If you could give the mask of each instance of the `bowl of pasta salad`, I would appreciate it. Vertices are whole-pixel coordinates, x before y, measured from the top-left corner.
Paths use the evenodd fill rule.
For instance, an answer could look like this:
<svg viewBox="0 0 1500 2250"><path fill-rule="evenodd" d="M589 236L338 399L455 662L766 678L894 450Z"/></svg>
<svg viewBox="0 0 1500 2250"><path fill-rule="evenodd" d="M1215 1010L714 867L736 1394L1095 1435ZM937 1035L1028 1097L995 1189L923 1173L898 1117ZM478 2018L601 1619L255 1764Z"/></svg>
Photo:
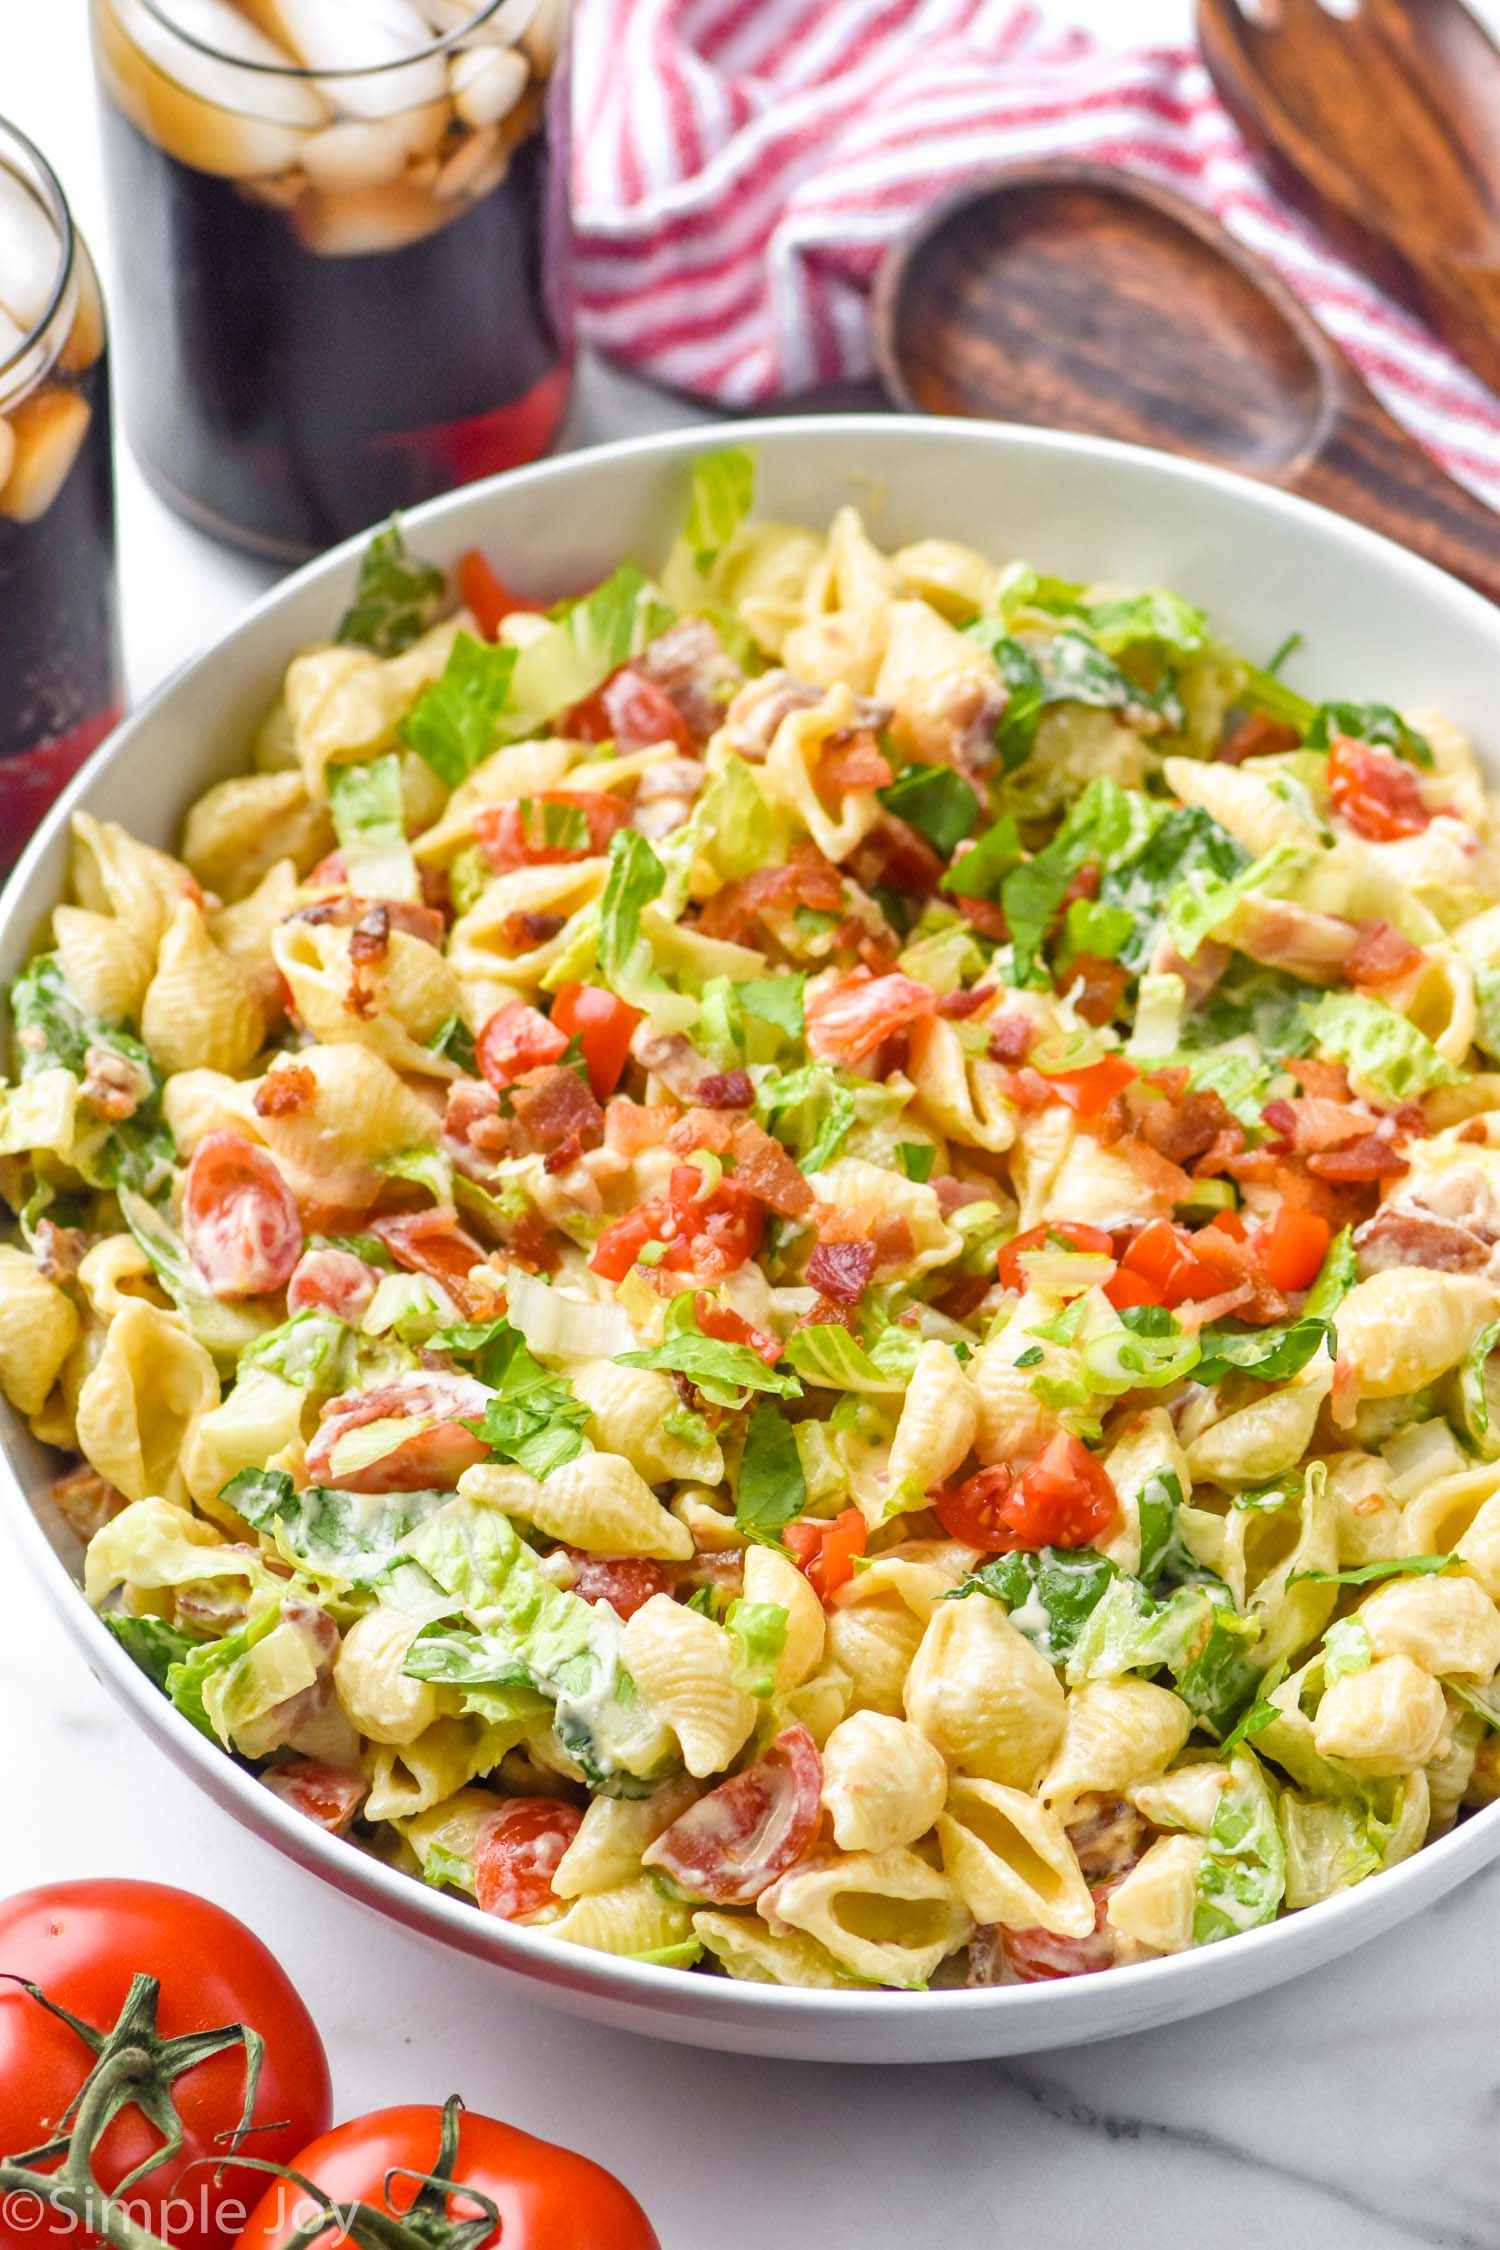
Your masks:
<svg viewBox="0 0 1500 2250"><path fill-rule="evenodd" d="M1161 2022L1270 1983L1390 1926L1500 1848L1500 850L1489 789L1500 620L1480 599L1354 526L1214 471L1090 441L996 428L843 417L607 448L452 495L301 571L127 722L59 806L5 895L10 1075L0 1094L0 1371L10 1514L93 1665L218 1802L349 1895L605 2020L750 2052L900 2060L1006 2053Z"/></svg>

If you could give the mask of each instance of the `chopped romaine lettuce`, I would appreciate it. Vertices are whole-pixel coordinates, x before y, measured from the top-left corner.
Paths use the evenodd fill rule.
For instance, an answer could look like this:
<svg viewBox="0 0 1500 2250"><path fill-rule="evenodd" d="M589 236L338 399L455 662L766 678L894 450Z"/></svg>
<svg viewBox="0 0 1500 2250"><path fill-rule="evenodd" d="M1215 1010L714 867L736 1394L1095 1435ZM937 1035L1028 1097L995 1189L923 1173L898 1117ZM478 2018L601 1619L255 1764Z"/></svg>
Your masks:
<svg viewBox="0 0 1500 2250"><path fill-rule="evenodd" d="M425 633L437 619L445 594L444 573L410 554L398 519L394 520L372 538L362 559L354 600L340 622L335 637L340 644L362 646L383 659L399 655Z"/></svg>
<svg viewBox="0 0 1500 2250"><path fill-rule="evenodd" d="M1367 994L1347 991L1328 993L1304 1011L1307 1027L1317 1045L1346 1064L1357 1091L1363 1086L1392 1101L1409 1101L1436 1087L1459 1083L1467 1074L1445 1058L1417 1026L1381 1000Z"/></svg>

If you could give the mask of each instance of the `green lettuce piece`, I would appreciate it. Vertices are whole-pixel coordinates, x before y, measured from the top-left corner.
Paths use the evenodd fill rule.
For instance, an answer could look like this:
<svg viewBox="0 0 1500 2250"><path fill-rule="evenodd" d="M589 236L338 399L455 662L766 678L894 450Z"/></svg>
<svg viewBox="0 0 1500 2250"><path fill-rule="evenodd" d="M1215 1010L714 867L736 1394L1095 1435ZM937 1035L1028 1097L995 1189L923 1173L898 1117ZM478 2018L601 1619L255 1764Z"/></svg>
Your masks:
<svg viewBox="0 0 1500 2250"><path fill-rule="evenodd" d="M698 457L692 467L689 506L683 537L697 573L707 576L753 506L756 470L754 453L746 447L731 447Z"/></svg>
<svg viewBox="0 0 1500 2250"><path fill-rule="evenodd" d="M963 777L950 766L915 763L907 764L890 784L876 792L885 808L920 832L942 857L949 858L959 843L972 834L983 810L979 795Z"/></svg>
<svg viewBox="0 0 1500 2250"><path fill-rule="evenodd" d="M1433 753L1426 737L1402 718L1392 707L1378 703L1335 702L1320 704L1307 729L1306 739L1312 747L1327 748L1337 733L1392 750L1414 764L1430 769L1434 764Z"/></svg>
<svg viewBox="0 0 1500 2250"><path fill-rule="evenodd" d="M416 866L406 835L399 756L393 752L368 761L330 766L327 778L330 807L350 889L365 898L413 901L421 896Z"/></svg>
<svg viewBox="0 0 1500 2250"><path fill-rule="evenodd" d="M1353 1229L1347 1225L1332 1239L1322 1265L1304 1300L1304 1317L1329 1320L1358 1277L1358 1264L1353 1242Z"/></svg>
<svg viewBox="0 0 1500 2250"><path fill-rule="evenodd" d="M1210 1732L1223 1735L1253 1695L1257 1678L1248 1653L1262 1633L1259 1622L1236 1613L1226 1588L1205 1576L1199 1584L1177 1587L1164 1603L1155 1601L1140 1580L1119 1572L1105 1588L1082 1625L1067 1659L1067 1679L1072 1686L1095 1677L1113 1678L1127 1671L1170 1673L1176 1691Z"/></svg>
<svg viewBox="0 0 1500 2250"><path fill-rule="evenodd" d="M654 974L647 946L640 933L640 920L642 909L664 891L667 871L645 837L635 830L626 828L617 831L611 843L609 871L599 910L598 961L605 980L617 988L625 980L637 982Z"/></svg>
<svg viewBox="0 0 1500 2250"><path fill-rule="evenodd" d="M1150 957L1167 916L1169 901L1180 887L1195 877L1229 882L1250 865L1249 854L1201 807L1169 810L1133 857L1110 870L1100 883L1099 904L1120 910L1128 916L1127 935L1120 945L1118 957L1133 973L1140 971Z"/></svg>
<svg viewBox="0 0 1500 2250"><path fill-rule="evenodd" d="M951 895L998 899L1005 878L1024 856L1014 815L1007 813L980 834L971 849L955 859L939 878L939 889Z"/></svg>
<svg viewBox="0 0 1500 2250"><path fill-rule="evenodd" d="M496 735L501 743L525 740L546 732L549 723L592 694L622 664L639 653L674 621L674 614L636 565L626 562L584 599L571 605L545 632L527 643L516 658Z"/></svg>
<svg viewBox="0 0 1500 2250"><path fill-rule="evenodd" d="M774 1533L805 1510L808 1492L793 1427L770 1399L758 1399L750 1414L735 1496L735 1519L739 1529L756 1534Z"/></svg>
<svg viewBox="0 0 1500 2250"><path fill-rule="evenodd" d="M1459 1083L1467 1073L1447 1060L1418 1027L1378 998L1354 992L1329 992L1305 1011L1307 1026L1318 1046L1346 1064L1352 1076L1394 1101L1408 1101L1436 1087Z"/></svg>
<svg viewBox="0 0 1500 2250"><path fill-rule="evenodd" d="M993 1558L971 1574L944 1599L959 1599L976 1590L1005 1604L1011 1623L1050 1661L1061 1664L1071 1652L1085 1623L1119 1573L1116 1564L1092 1550L1044 1547L1036 1551L1020 1550Z"/></svg>
<svg viewBox="0 0 1500 2250"><path fill-rule="evenodd" d="M517 662L517 650L507 645L482 643L461 630L455 637L442 676L426 688L400 724L400 739L417 753L446 786L454 789L501 744L500 722Z"/></svg>
<svg viewBox="0 0 1500 2250"><path fill-rule="evenodd" d="M990 651L1008 691L1008 701L995 738L1004 771L1011 772L1031 755L1042 711L1053 705L1075 703L1127 713L1158 712L1172 727L1181 727L1182 710L1169 683L1154 693L1130 679L1093 639L1069 626L1048 640L1029 643L1012 635L993 619L978 619L963 630Z"/></svg>
<svg viewBox="0 0 1500 2250"><path fill-rule="evenodd" d="M683 1374L699 1389L710 1404L738 1409L751 1393L765 1392L787 1397L799 1396L802 1388L795 1375L768 1367L763 1357L744 1344L725 1342L703 1335L697 1324L694 1291L688 1290L675 1295L667 1309L662 1344L647 1350L617 1355L617 1364Z"/></svg>
<svg viewBox="0 0 1500 2250"><path fill-rule="evenodd" d="M134 1113L101 1131L96 1150L76 1159L92 1187L129 1187L149 1196L159 1193L168 1180L178 1152L160 1110L160 1079L145 1047L126 1024L108 1024L87 1015L73 995L55 952L35 956L10 983L9 1000L22 1084L51 1069L64 1068L81 1081L86 1074L86 1052L93 1046L107 1048L131 1065L145 1091Z"/></svg>
<svg viewBox="0 0 1500 2250"><path fill-rule="evenodd" d="M1150 588L1129 595L1110 597L1081 605L1080 612L1092 636L1109 656L1118 656L1138 647L1152 646L1177 659L1201 654L1209 644L1208 621L1202 610L1168 588Z"/></svg>
<svg viewBox="0 0 1500 2250"><path fill-rule="evenodd" d="M897 1164L903 1176L920 1184L930 1180L938 1153L935 1144L922 1142L903 1142L897 1144L894 1153Z"/></svg>
<svg viewBox="0 0 1500 2250"><path fill-rule="evenodd" d="M1304 1581L1321 1584L1348 1586L1363 1586L1395 1577L1433 1575L1449 1567L1458 1559L1453 1553L1430 1553L1377 1561L1334 1572L1311 1568L1292 1573L1286 1582L1288 1586Z"/></svg>
<svg viewBox="0 0 1500 2250"><path fill-rule="evenodd" d="M784 1605L740 1599L730 1605L724 1625L735 1645L734 1683L741 1692L759 1701L769 1701L775 1690L775 1671L786 1644L788 1615Z"/></svg>
<svg viewBox="0 0 1500 2250"><path fill-rule="evenodd" d="M172 1704L201 1734L228 1744L228 1733L221 1733L205 1708L204 1693L211 1678L238 1665L279 1628L282 1619L279 1607L269 1605L233 1633L206 1643L192 1644L178 1660L169 1665L162 1684Z"/></svg>
<svg viewBox="0 0 1500 2250"><path fill-rule="evenodd" d="M1158 815L1145 797L1125 790L1105 776L1091 781L1050 842L1004 877L1000 895L1014 950L1017 981L1030 981L1047 934L1062 905L1069 883L1087 863L1106 871L1134 856L1150 835Z"/></svg>
<svg viewBox="0 0 1500 2250"><path fill-rule="evenodd" d="M115 1190L124 1221L169 1296L186 1318L192 1335L221 1362L229 1360L264 1334L267 1316L263 1308L247 1303L219 1301L188 1254L185 1243L164 1212L122 1181Z"/></svg>
<svg viewBox="0 0 1500 2250"><path fill-rule="evenodd" d="M1455 1388L1457 1413L1463 1431L1479 1458L1485 1460L1500 1458L1500 1434L1494 1427L1488 1378L1491 1356L1500 1345L1500 1319L1484 1328L1475 1339L1457 1372Z"/></svg>
<svg viewBox="0 0 1500 2250"><path fill-rule="evenodd" d="M1374 1652L1368 1631L1358 1614L1333 1621L1324 1633L1322 1647L1323 1675L1326 1685L1345 1675L1369 1669L1374 1660Z"/></svg>
<svg viewBox="0 0 1500 2250"><path fill-rule="evenodd" d="M1312 864L1312 854L1299 844L1279 843L1263 856L1227 878L1202 865L1189 868L1167 900L1166 925L1173 944L1183 959L1191 962L1203 942L1221 928L1244 898L1257 892L1276 899L1290 892Z"/></svg>
<svg viewBox="0 0 1500 2250"><path fill-rule="evenodd" d="M1286 1906L1294 1911L1317 1903L1379 1871L1387 1840L1372 1820L1369 1808L1353 1800L1332 1801L1306 1797L1291 1789L1282 1790L1277 1807L1286 1847Z"/></svg>
<svg viewBox="0 0 1500 2250"><path fill-rule="evenodd" d="M702 990L700 1019L695 1036L697 1045L727 1069L746 1062L770 1065L788 1044L800 1044L803 1035L805 973L785 973L741 981L718 976L707 981Z"/></svg>
<svg viewBox="0 0 1500 2250"><path fill-rule="evenodd" d="M220 1496L260 1533L273 1540L284 1557L320 1580L356 1589L375 1588L400 1560L409 1533L446 1503L448 1495L434 1491L364 1494L315 1485L296 1491L288 1474L282 1471L247 1469L231 1480Z"/></svg>
<svg viewBox="0 0 1500 2250"><path fill-rule="evenodd" d="M1476 963L1472 965L1478 1016L1474 1037L1474 1044L1493 1060L1500 1060L1500 969L1483 963Z"/></svg>
<svg viewBox="0 0 1500 2250"><path fill-rule="evenodd" d="M1213 1323L1199 1331L1200 1358L1194 1378L1204 1384L1215 1382L1232 1372L1246 1374L1266 1382L1283 1382L1301 1371L1332 1338L1332 1326L1328 1319L1305 1316L1292 1323L1255 1328L1238 1328L1226 1323Z"/></svg>
<svg viewBox="0 0 1500 2250"><path fill-rule="evenodd" d="M1222 1738L1255 1696L1259 1675L1250 1653L1263 1634L1260 1621L1237 1613L1226 1589L1206 1584L1202 1589L1210 1604L1207 1633L1202 1643L1186 1660L1172 1667L1175 1691L1206 1730ZM1175 1599L1190 1598L1194 1590L1185 1588Z"/></svg>
<svg viewBox="0 0 1500 2250"><path fill-rule="evenodd" d="M1181 1538L1177 1520L1184 1496L1176 1472L1160 1468L1149 1475L1137 1494L1137 1514L1140 1542L1139 1578L1150 1589L1164 1579L1176 1585L1198 1574L1198 1568Z"/></svg>
<svg viewBox="0 0 1500 2250"><path fill-rule="evenodd" d="M1230 1785L1220 1794L1199 1872L1193 1934L1195 1945L1208 1944L1273 1920L1284 1896L1286 1881L1286 1847L1277 1821L1275 1801L1257 1756L1241 1747L1229 1762Z"/></svg>
<svg viewBox="0 0 1500 2250"><path fill-rule="evenodd" d="M1248 1037L1268 1065L1306 1054L1313 1043L1302 1008L1321 997L1317 989L1236 954L1209 998L1194 1010L1182 1027L1183 1061L1189 1050L1200 1055L1222 1048L1229 1041Z"/></svg>
<svg viewBox="0 0 1500 2250"><path fill-rule="evenodd" d="M689 827L694 848L726 882L739 879L760 869L785 863L791 834L789 818L782 808L771 804L761 790L750 767L738 755L730 755L699 796Z"/></svg>
<svg viewBox="0 0 1500 2250"><path fill-rule="evenodd" d="M885 1327L869 1348L840 1325L819 1323L797 1330L786 1340L786 1362L813 1387L871 1395L902 1394L907 1388L921 1342L917 1331L905 1329L893 1323Z"/></svg>
<svg viewBox="0 0 1500 2250"><path fill-rule="evenodd" d="M352 1373L354 1337L348 1327L332 1314L308 1308L254 1340L240 1355L240 1373L261 1366L300 1388L330 1397L344 1386Z"/></svg>
<svg viewBox="0 0 1500 2250"><path fill-rule="evenodd" d="M1136 927L1132 914L1124 908L1086 899L1077 899L1069 903L1064 921L1064 948L1068 961L1081 952L1106 960L1122 958Z"/></svg>
<svg viewBox="0 0 1500 2250"><path fill-rule="evenodd" d="M834 1160L857 1119L855 1090L841 1083L833 1070L821 1065L809 1064L788 1072L768 1071L757 1083L754 1115L759 1123L786 1147L806 1172L817 1173Z"/></svg>
<svg viewBox="0 0 1500 2250"><path fill-rule="evenodd" d="M548 1370L532 1355L521 1332L503 1317L487 1323L465 1324L437 1332L430 1341L435 1348L469 1360L477 1379L498 1394L487 1405L477 1430L496 1458L515 1463L539 1480L590 1448L584 1433L591 1410L577 1399L565 1377Z"/></svg>
<svg viewBox="0 0 1500 2250"><path fill-rule="evenodd" d="M407 1181L425 1190L438 1205L454 1202L457 1185L451 1161L442 1150L431 1144L414 1146L381 1160L378 1167L387 1177Z"/></svg>
<svg viewBox="0 0 1500 2250"><path fill-rule="evenodd" d="M409 554L399 520L395 518L371 539L362 559L354 601L339 623L335 637L340 644L363 646L384 659L401 654L437 621L447 586L442 571Z"/></svg>
<svg viewBox="0 0 1500 2250"><path fill-rule="evenodd" d="M1491 1731L1500 1732L1500 1692L1492 1682L1488 1689L1482 1689L1471 1680L1463 1681L1451 1676L1445 1676L1441 1683L1448 1692Z"/></svg>
<svg viewBox="0 0 1500 2250"><path fill-rule="evenodd" d="M104 1615L104 1624L142 1672L159 1688L165 1692L169 1670L185 1662L196 1644L191 1637L163 1619L152 1615L136 1616L112 1610Z"/></svg>
<svg viewBox="0 0 1500 2250"><path fill-rule="evenodd" d="M1197 1338L1185 1334L1170 1315L1161 1320L1162 1307L1128 1308L1118 1321L1097 1334L1082 1337L1077 1346L1080 1373L1091 1392L1103 1396L1118 1396L1137 1388L1160 1388L1169 1386L1197 1368L1201 1351Z"/></svg>

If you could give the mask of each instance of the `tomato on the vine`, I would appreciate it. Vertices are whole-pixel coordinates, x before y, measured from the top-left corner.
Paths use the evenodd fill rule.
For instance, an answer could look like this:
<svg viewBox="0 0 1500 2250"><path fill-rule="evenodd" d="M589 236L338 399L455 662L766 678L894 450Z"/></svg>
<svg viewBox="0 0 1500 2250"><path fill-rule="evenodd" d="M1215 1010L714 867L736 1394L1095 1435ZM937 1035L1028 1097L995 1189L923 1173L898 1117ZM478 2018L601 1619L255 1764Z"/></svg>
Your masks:
<svg viewBox="0 0 1500 2250"><path fill-rule="evenodd" d="M0 1902L0 1973L29 1983L108 2044L138 1975L160 1981L154 2010L137 2000L121 2072L139 2066L138 2088L161 2091L182 2122L182 2146L158 2165L149 2163L165 2137L131 2101L108 2123L91 2152L94 2178L106 2195L140 2167L150 2165L129 2188L131 2214L179 2250L223 2250L260 2184L226 2158L247 2104L247 2050L236 2034L196 2061L173 2049L184 2036L246 2025L265 2041L247 2147L256 2157L285 2163L327 2126L332 2109L327 2061L317 2030L283 1970L262 1941L221 1907L179 1890L143 1881L97 1879L50 1884ZM50 2142L95 2064L97 2049L17 1981L0 1983L0 2152L14 2158ZM5 2250L35 2250L37 2231L8 2224L0 2201L0 2245ZM84 2228L56 2207L47 2213L48 2236L84 2237Z"/></svg>

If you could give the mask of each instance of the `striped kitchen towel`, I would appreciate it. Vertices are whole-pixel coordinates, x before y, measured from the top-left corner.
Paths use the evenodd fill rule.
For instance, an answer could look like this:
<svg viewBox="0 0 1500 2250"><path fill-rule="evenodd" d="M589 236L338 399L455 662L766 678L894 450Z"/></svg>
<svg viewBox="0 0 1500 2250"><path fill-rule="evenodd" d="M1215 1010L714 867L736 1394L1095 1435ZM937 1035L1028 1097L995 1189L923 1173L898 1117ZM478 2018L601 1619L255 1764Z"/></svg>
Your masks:
<svg viewBox="0 0 1500 2250"><path fill-rule="evenodd" d="M577 41L575 190L584 332L602 349L656 381L734 407L871 372L867 294L883 250L927 203L983 166L1055 153L1113 163L1186 190L1275 267L1354 360L1390 409L1455 475L1500 507L1500 403L1428 330L1344 262L1268 188L1191 49L1114 50L1049 26L1038 9L1008 0L582 0Z"/></svg>

